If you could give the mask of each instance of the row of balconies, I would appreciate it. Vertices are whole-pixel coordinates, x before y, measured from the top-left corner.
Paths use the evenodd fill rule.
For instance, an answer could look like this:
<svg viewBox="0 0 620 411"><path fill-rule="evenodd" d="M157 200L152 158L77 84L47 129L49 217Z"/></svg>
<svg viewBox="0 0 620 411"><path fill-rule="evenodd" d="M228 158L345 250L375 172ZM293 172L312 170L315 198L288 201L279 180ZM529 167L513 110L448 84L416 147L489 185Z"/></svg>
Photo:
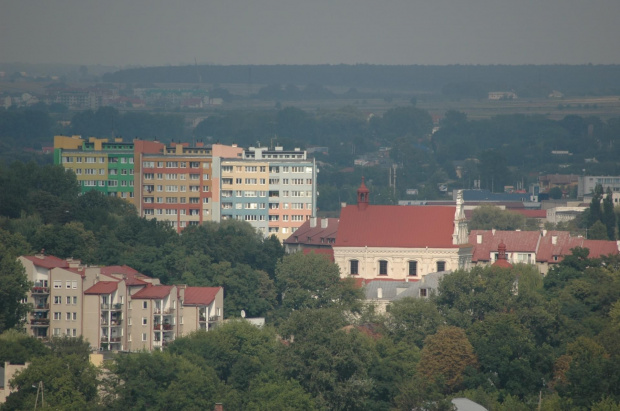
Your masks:
<svg viewBox="0 0 620 411"><path fill-rule="evenodd" d="M109 304L107 303L102 303L101 305L101 309L104 310L122 310L122 303Z"/></svg>
<svg viewBox="0 0 620 411"><path fill-rule="evenodd" d="M47 318L39 318L37 319L30 319L32 320L30 322L31 326L49 326L49 324L50 320Z"/></svg>
<svg viewBox="0 0 620 411"><path fill-rule="evenodd" d="M114 337L108 338L108 336L102 336L101 338L101 342L105 343L109 342L112 343L117 342L121 342L121 337Z"/></svg>
<svg viewBox="0 0 620 411"><path fill-rule="evenodd" d="M175 310L175 308L171 307L167 309L162 311L162 309L157 308L154 310L154 314L162 314L166 315L173 314Z"/></svg>
<svg viewBox="0 0 620 411"><path fill-rule="evenodd" d="M114 326L120 326L122 321L121 319L109 321L106 319L101 318L101 325L105 325L105 326L109 325Z"/></svg>
<svg viewBox="0 0 620 411"><path fill-rule="evenodd" d="M49 294L49 288L47 287L36 286L38 287L33 287L31 292L33 293L31 294Z"/></svg>
<svg viewBox="0 0 620 411"><path fill-rule="evenodd" d="M171 330L173 329L173 325L171 324L154 324L154 329L157 330Z"/></svg>

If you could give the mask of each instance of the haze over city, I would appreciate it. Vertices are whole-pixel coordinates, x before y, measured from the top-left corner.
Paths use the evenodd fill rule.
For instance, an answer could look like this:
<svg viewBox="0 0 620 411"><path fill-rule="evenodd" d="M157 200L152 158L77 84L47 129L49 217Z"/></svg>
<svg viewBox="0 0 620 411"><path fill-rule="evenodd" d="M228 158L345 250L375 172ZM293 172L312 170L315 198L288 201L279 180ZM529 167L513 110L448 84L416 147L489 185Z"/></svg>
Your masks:
<svg viewBox="0 0 620 411"><path fill-rule="evenodd" d="M545 0L541 1L471 0L457 2L445 0L389 0L382 2L364 0L308 1L292 0L184 1L172 2L160 0L111 0L103 2L86 2L75 0L5 1L0 14L0 62L94 64L125 66L130 65L160 65L199 64L433 64L620 64L620 49L616 43L620 30L616 20L620 12L620 3L616 0Z"/></svg>

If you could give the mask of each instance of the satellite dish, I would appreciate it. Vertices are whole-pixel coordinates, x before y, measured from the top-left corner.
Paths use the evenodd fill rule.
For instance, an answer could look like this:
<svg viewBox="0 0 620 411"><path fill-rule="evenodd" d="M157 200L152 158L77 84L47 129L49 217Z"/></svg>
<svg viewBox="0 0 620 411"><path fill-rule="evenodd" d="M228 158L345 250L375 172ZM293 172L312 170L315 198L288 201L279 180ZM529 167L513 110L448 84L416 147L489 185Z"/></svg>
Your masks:
<svg viewBox="0 0 620 411"><path fill-rule="evenodd" d="M241 310L241 317L244 318L246 317L246 314L244 310Z"/></svg>

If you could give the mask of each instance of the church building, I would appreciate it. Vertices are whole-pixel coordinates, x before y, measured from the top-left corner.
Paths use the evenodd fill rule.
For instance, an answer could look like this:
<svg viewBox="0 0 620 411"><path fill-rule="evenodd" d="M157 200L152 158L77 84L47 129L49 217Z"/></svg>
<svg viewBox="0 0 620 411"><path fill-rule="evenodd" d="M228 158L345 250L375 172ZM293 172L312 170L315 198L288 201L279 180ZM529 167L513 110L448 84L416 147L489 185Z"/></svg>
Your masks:
<svg viewBox="0 0 620 411"><path fill-rule="evenodd" d="M334 260L340 267L341 275L364 279L416 280L430 273L469 268L471 264L473 247L469 242L462 195L457 196L456 209L445 206L415 206L369 205L369 191L363 180L357 192L357 204L344 207L341 212L337 236L333 246Z"/></svg>

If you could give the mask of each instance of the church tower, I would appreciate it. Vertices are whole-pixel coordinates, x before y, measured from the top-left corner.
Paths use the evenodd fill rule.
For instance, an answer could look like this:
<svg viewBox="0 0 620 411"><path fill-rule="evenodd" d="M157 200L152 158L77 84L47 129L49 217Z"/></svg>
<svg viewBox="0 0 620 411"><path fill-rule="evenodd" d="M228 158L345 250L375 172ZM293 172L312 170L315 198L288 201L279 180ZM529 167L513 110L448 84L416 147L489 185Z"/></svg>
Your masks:
<svg viewBox="0 0 620 411"><path fill-rule="evenodd" d="M359 210L362 211L366 209L369 204L369 190L365 185L364 181L364 177L362 177L362 181L360 186L357 191L357 205Z"/></svg>

